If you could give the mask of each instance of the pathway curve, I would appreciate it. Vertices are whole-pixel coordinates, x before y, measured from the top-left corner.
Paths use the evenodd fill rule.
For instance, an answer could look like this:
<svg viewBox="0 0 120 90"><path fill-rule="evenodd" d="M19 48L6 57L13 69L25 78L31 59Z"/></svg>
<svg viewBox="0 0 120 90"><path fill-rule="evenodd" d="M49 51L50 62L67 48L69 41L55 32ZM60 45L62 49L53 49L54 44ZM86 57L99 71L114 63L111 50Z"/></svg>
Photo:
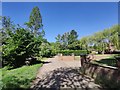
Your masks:
<svg viewBox="0 0 120 90"><path fill-rule="evenodd" d="M82 76L84 75L80 74L80 65L81 65L79 60L69 61L58 60L55 58L51 58L47 60L47 63L42 66L39 70L35 81L34 82L34 83L31 88L34 90L41 90L41 88L57 88L54 90L58 89L67 88L88 88L86 89L91 88L97 88L99 90L100 86L94 83L94 79L91 78L87 76Z"/></svg>

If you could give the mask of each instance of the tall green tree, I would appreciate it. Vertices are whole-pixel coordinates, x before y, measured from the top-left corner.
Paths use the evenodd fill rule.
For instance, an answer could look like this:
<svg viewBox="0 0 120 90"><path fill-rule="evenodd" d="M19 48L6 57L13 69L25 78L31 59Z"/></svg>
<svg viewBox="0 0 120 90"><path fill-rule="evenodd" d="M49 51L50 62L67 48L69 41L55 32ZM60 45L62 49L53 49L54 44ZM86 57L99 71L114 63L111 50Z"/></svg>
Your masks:
<svg viewBox="0 0 120 90"><path fill-rule="evenodd" d="M2 36L5 36L1 38L3 38L2 48L3 50L2 54L3 60L3 65L9 65L15 67L21 66L26 63L25 62L25 61L27 58L34 57L39 55L39 52L41 48L40 47L41 43L45 41L46 40L42 37L46 34L45 33L43 29L40 33L39 29L41 29L43 27L42 22L42 18L38 7L34 7L31 13L30 18L28 23L26 23L26 24L28 28L26 29L22 28L19 24L16 28L16 25L14 26L11 21L10 18L6 17L2 17L2 25L3 27L1 31L2 32Z"/></svg>
<svg viewBox="0 0 120 90"><path fill-rule="evenodd" d="M89 49L89 47L90 42L92 46L90 46L90 48L91 48L100 52L104 52L109 46L111 44L115 45L114 46L114 49L117 50L119 50L120 49L119 44L120 42L119 41L118 32L120 32L119 26L117 25L113 26L111 28L107 29L106 29L102 31L97 32L90 36L87 36L80 39L80 41L82 45L82 47L87 45Z"/></svg>
<svg viewBox="0 0 120 90"><path fill-rule="evenodd" d="M64 33L61 38L62 42L62 47L63 49L67 49L68 44L68 40L69 32L65 33Z"/></svg>
<svg viewBox="0 0 120 90"><path fill-rule="evenodd" d="M77 32L75 30L71 30L68 37L68 44L71 44L77 40L78 36Z"/></svg>
<svg viewBox="0 0 120 90"><path fill-rule="evenodd" d="M13 67L18 67L24 65L25 63L26 58L34 57L38 55L39 53L39 49L40 51L39 46L41 45L41 41L40 37L34 37L34 34L32 33L28 30L20 27L16 27L14 31L14 32L7 33L6 31L8 37L5 39L5 43L2 46L2 58L3 66L9 65ZM2 23L5 24L7 23Z"/></svg>
<svg viewBox="0 0 120 90"><path fill-rule="evenodd" d="M55 36L56 42L55 44L57 48L59 51L61 48L61 44L62 40L61 39L61 35L59 33L56 38Z"/></svg>
<svg viewBox="0 0 120 90"><path fill-rule="evenodd" d="M61 35L59 33L56 38L55 36L56 42L59 42L60 44L61 40Z"/></svg>
<svg viewBox="0 0 120 90"><path fill-rule="evenodd" d="M59 33L57 37L55 37L56 39L56 43L58 44L55 44L59 46L57 47L61 47L59 48L63 50L66 49L80 49L79 45L79 41L77 40L78 36L77 32L74 30L69 31L71 32L65 32L64 34L60 35Z"/></svg>
<svg viewBox="0 0 120 90"><path fill-rule="evenodd" d="M34 7L32 10L32 11L29 18L29 22L25 23L31 30L34 34L35 35L36 35L40 34L39 29L43 29L42 18L41 13L40 15L40 11L38 7Z"/></svg>

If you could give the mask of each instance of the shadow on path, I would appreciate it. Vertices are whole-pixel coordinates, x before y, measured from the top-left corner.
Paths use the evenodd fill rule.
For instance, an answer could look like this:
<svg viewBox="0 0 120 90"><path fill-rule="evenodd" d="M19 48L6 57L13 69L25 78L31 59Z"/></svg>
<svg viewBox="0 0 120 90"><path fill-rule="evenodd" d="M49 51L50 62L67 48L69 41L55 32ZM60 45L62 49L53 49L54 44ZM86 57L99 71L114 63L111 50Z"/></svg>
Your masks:
<svg viewBox="0 0 120 90"><path fill-rule="evenodd" d="M36 64L41 63L44 64L48 64L52 62L50 61L36 61L31 63Z"/></svg>
<svg viewBox="0 0 120 90"><path fill-rule="evenodd" d="M51 61L40 61L40 63L46 64L51 63Z"/></svg>
<svg viewBox="0 0 120 90"><path fill-rule="evenodd" d="M62 68L57 68L57 69L52 71L48 73L44 76L43 77L43 78L39 80L37 84L36 83L32 89L35 90L40 90L44 88L52 88L52 90L54 89L55 90L60 90L64 88L69 88L68 90L70 90L70 88L71 88L75 88L71 90L76 90L76 88L79 88L87 90L91 88L97 88L97 90L99 90L99 88L100 86L94 83L94 80L86 76L81 75L80 72L79 68L70 68L72 67L68 68L64 68L60 67Z"/></svg>

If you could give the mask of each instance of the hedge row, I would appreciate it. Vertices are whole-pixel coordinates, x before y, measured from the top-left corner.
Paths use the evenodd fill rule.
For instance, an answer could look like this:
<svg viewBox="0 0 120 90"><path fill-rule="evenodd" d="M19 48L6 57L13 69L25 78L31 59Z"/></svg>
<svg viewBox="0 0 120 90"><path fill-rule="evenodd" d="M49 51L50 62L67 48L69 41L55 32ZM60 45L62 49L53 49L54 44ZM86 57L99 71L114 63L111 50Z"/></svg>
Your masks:
<svg viewBox="0 0 120 90"><path fill-rule="evenodd" d="M72 55L73 52L75 56L78 56L82 54L86 54L90 53L86 50L62 50L57 53L62 53L64 55Z"/></svg>

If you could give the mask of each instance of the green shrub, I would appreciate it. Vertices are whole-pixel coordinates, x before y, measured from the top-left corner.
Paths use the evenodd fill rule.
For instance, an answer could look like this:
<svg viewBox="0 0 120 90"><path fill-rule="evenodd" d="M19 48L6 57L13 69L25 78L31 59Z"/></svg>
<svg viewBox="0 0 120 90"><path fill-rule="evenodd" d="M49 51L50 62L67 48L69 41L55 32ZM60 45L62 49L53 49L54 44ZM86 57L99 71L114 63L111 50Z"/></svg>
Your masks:
<svg viewBox="0 0 120 90"><path fill-rule="evenodd" d="M32 80L34 80L36 76L38 68L39 68L43 65L41 64L35 64L37 65L27 66L23 66L23 67L10 70L7 70L3 68L2 71L2 82L0 82L2 85L0 85L0 86L4 87L1 89L5 90L9 90L10 89L14 90L18 88L22 88L26 89L30 87L31 85Z"/></svg>
<svg viewBox="0 0 120 90"><path fill-rule="evenodd" d="M57 52L64 54L62 55L72 55L73 52L75 56L79 56L81 54L86 54L90 53L86 50L62 50Z"/></svg>
<svg viewBox="0 0 120 90"><path fill-rule="evenodd" d="M10 35L8 32L9 37L6 39L6 43L2 46L3 54L2 53L3 62L3 66L9 65L14 67L18 67L24 65L25 63L26 58L28 58L32 56L37 56L35 55L39 54L39 46L41 45L41 41L40 37L34 37L34 35L28 30L23 29L25 28L18 28L13 32L15 33L11 32Z"/></svg>
<svg viewBox="0 0 120 90"><path fill-rule="evenodd" d="M53 53L52 54L52 50L50 44L47 42L45 42L41 44L40 49L42 50L39 51L41 56L44 57L51 57Z"/></svg>

